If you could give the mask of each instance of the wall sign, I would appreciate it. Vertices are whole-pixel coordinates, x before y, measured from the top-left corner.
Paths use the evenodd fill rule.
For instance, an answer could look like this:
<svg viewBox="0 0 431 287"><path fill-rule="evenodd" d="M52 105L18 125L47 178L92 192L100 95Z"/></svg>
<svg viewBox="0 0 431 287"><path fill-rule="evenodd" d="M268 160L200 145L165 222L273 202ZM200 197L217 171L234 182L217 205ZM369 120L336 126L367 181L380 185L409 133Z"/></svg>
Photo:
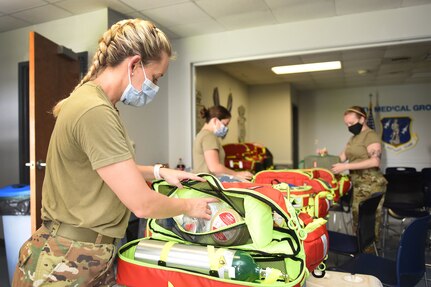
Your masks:
<svg viewBox="0 0 431 287"><path fill-rule="evenodd" d="M381 119L382 129L382 141L387 149L392 150L396 152L401 152L409 149L415 146L418 140L417 135L411 132L412 120L410 117L401 116L399 117L385 117Z"/></svg>

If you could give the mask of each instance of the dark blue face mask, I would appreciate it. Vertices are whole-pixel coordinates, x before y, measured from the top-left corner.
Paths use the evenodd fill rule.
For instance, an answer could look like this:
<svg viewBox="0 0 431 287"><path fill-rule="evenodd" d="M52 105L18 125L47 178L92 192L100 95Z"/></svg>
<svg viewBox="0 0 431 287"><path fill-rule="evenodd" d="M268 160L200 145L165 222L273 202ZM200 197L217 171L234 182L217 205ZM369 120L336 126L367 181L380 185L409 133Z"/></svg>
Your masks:
<svg viewBox="0 0 431 287"><path fill-rule="evenodd" d="M357 135L361 132L363 125L358 122L359 123L357 123L353 125L348 127L348 129L353 135Z"/></svg>

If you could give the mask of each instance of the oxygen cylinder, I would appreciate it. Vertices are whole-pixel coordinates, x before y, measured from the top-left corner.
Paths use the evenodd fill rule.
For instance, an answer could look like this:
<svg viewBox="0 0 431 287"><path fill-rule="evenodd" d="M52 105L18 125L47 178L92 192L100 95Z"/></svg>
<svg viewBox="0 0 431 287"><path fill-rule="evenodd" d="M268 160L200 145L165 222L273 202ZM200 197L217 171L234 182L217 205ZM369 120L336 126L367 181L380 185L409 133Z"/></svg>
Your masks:
<svg viewBox="0 0 431 287"><path fill-rule="evenodd" d="M168 267L182 269L227 279L251 282L261 279L266 279L267 283L274 282L280 279L284 281L288 279L287 275L276 269L270 268L261 268L248 253L244 251L220 248L215 248L212 246L203 246L191 245L147 239L142 239L138 244L135 251L135 260L157 265L165 265Z"/></svg>

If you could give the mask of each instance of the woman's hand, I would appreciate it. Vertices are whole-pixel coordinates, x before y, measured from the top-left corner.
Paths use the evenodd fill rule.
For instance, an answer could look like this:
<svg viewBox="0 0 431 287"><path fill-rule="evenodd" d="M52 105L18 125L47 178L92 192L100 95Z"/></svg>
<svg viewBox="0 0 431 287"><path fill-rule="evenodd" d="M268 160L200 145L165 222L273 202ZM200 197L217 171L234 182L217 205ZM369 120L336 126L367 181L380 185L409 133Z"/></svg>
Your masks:
<svg viewBox="0 0 431 287"><path fill-rule="evenodd" d="M333 165L332 164L332 168L331 171L335 174L339 174L347 170L348 170L348 164L346 163L337 163Z"/></svg>
<svg viewBox="0 0 431 287"><path fill-rule="evenodd" d="M185 199L187 202L187 210L185 214L191 217L199 218L203 218L204 219L209 220L212 218L211 214L211 210L208 204L213 202L217 202L220 201L216 198L188 198L190 199Z"/></svg>
<svg viewBox="0 0 431 287"><path fill-rule="evenodd" d="M187 180L205 181L206 180L201 177L200 177L195 174L183 171L165 168L161 168L160 171L160 176L167 182L172 185L174 185L178 187L178 188L182 188L183 187L180 181Z"/></svg>
<svg viewBox="0 0 431 287"><path fill-rule="evenodd" d="M248 180L249 181L253 178L253 174L251 172L247 171L238 171L240 172L236 172L236 174L234 176L244 180Z"/></svg>

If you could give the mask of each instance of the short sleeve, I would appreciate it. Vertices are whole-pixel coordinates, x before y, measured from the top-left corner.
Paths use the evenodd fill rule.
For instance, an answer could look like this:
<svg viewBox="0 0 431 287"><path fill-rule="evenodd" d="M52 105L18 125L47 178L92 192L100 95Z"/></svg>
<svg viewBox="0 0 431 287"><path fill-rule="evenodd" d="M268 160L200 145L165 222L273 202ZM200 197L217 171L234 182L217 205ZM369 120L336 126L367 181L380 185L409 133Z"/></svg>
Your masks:
<svg viewBox="0 0 431 287"><path fill-rule="evenodd" d="M374 131L370 131L367 135L367 136L365 140L365 146L368 146L375 143L381 143L381 140L378 134Z"/></svg>
<svg viewBox="0 0 431 287"><path fill-rule="evenodd" d="M89 110L78 120L74 130L74 135L75 139L89 159L93 170L116 163L127 160L133 157L132 153L129 149L124 129L118 117L113 109L107 106L101 105Z"/></svg>
<svg viewBox="0 0 431 287"><path fill-rule="evenodd" d="M219 148L216 136L212 134L206 134L202 139L202 149L204 152L208 150L218 150Z"/></svg>

